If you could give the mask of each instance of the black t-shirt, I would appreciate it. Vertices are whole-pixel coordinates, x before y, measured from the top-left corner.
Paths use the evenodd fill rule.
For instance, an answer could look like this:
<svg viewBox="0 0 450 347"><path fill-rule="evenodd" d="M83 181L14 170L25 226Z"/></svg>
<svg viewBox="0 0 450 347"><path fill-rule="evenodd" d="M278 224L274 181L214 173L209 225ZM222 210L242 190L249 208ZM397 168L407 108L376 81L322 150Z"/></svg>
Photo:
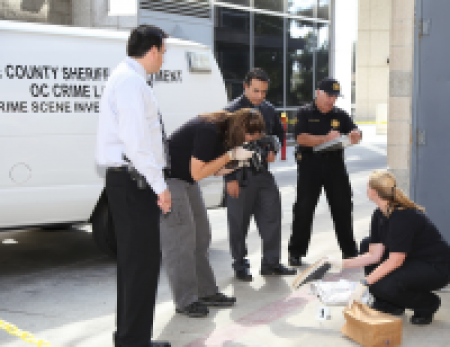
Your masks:
<svg viewBox="0 0 450 347"><path fill-rule="evenodd" d="M204 118L195 117L173 132L169 139L169 149L171 165L170 172L170 177L181 179L190 183L194 183L190 170L190 162L192 156L199 160L206 162L212 161L225 153L223 146L223 141L220 135L219 130L216 124Z"/></svg>
<svg viewBox="0 0 450 347"><path fill-rule="evenodd" d="M332 130L338 131L342 134L347 134L357 127L352 120L348 113L341 109L335 107L329 112L325 114L319 111L314 101L310 104L300 107L297 113L297 122L294 129L295 138L300 134L304 133L312 135L326 135ZM312 147L304 146L298 146L302 152L312 152Z"/></svg>
<svg viewBox="0 0 450 347"><path fill-rule="evenodd" d="M246 108L254 109L259 111L263 117L265 125L265 135L274 135L278 137L280 144L283 144L285 135L283 126L281 122L281 118L279 114L271 103L264 99L261 104L258 106L253 105L249 99L243 94L239 97L231 101L224 109L229 112L235 112L241 109ZM225 182L237 180L238 170L237 170L225 176ZM265 161L264 166L267 170L268 166Z"/></svg>
<svg viewBox="0 0 450 347"><path fill-rule="evenodd" d="M395 209L388 218L382 213L380 209L376 209L372 216L370 236L372 244L381 243L386 247L386 252L393 252L406 253L407 258L411 258L418 259L429 262L443 262L450 263L450 246L444 239L436 227L423 212L415 209Z"/></svg>

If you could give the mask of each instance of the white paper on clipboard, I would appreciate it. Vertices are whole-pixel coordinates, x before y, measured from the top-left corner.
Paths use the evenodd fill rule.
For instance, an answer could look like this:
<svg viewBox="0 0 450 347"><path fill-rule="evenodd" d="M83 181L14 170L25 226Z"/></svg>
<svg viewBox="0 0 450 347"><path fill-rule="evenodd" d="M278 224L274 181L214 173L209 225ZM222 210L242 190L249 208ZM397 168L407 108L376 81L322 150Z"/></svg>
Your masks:
<svg viewBox="0 0 450 347"><path fill-rule="evenodd" d="M313 151L315 152L324 151L329 151L343 149L347 147L352 145L352 144L348 135L342 135L337 138L332 140L313 147Z"/></svg>

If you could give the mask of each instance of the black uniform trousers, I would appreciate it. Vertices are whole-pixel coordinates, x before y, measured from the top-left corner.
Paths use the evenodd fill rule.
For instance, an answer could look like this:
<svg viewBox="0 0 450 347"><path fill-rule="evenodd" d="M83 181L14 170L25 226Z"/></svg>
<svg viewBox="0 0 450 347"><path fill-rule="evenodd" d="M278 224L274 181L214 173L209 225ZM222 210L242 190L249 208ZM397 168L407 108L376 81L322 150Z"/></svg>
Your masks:
<svg viewBox="0 0 450 347"><path fill-rule="evenodd" d="M394 308L406 308L414 310L414 314L425 315L433 314L440 307L440 297L431 291L440 289L450 283L450 263L429 263L425 261L406 257L402 266L385 276L369 287L369 290L375 298L380 299ZM366 238L361 241L360 248L361 255L369 251L370 238ZM372 272L380 264L373 264L364 268L366 276ZM380 263L388 258L388 252L385 252Z"/></svg>
<svg viewBox="0 0 450 347"><path fill-rule="evenodd" d="M357 248L353 233L352 210L353 210L352 199L352 192L348 175L345 165L342 151L328 151L330 152L307 153L303 153L301 159L297 161L298 165L297 198L296 202L293 207L293 218L292 231L288 248L290 256L301 257L306 255L310 240L312 229L312 223L316 207L323 187L331 212L337 238L340 248L345 255L353 256L357 254Z"/></svg>
<svg viewBox="0 0 450 347"><path fill-rule="evenodd" d="M116 346L137 347L148 347L151 336L157 288L161 261L160 246L160 210L157 204L157 196L150 188L138 189L136 182L132 180L126 171L120 171L108 170L106 176L106 190L116 235L117 243L117 330L114 336Z"/></svg>

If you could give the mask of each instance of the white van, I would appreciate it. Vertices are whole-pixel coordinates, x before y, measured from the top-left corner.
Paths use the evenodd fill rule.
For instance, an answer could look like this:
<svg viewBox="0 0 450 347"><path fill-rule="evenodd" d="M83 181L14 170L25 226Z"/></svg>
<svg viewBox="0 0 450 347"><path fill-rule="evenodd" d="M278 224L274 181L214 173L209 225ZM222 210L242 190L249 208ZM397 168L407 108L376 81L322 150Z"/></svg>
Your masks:
<svg viewBox="0 0 450 347"><path fill-rule="evenodd" d="M86 222L92 222L94 239L102 250L114 254L115 239L108 210L108 204L104 189L104 173L95 166L95 140L99 109L99 102L104 84L112 70L125 56L128 33L102 30L4 21L0 22L0 229L15 229L33 226L65 225ZM168 133L199 113L221 110L227 103L226 91L220 71L209 48L195 43L169 38L166 43L167 50L161 72L154 76L150 76ZM220 177L213 177L200 182L207 207L217 206L222 202L223 182Z"/></svg>

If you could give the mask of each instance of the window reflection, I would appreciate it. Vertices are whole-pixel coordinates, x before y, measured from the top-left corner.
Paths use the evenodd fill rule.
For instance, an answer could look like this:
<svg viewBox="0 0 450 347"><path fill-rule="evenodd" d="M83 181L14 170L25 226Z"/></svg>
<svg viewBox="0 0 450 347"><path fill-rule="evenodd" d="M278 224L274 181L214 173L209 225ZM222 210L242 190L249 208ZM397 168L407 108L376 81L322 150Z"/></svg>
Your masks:
<svg viewBox="0 0 450 347"><path fill-rule="evenodd" d="M312 17L314 16L314 11L316 3L316 0L288 0L288 5L287 12L291 14L303 16Z"/></svg>
<svg viewBox="0 0 450 347"><path fill-rule="evenodd" d="M317 38L316 61L316 87L318 82L324 78L329 76L329 25L322 23L317 23Z"/></svg>
<svg viewBox="0 0 450 347"><path fill-rule="evenodd" d="M317 86L319 81L329 75L329 23L318 23L314 21L285 18L267 14L257 13L250 14L249 11L223 7L217 4L214 8L215 24L215 54L224 78L229 100L234 99L243 93L243 80L251 65L249 52L253 52L253 62L252 66L261 68L267 71L271 81L267 99L280 110L288 108L289 119L293 122L297 107L310 102L314 97L314 85ZM223 2L245 6L252 5L256 8L274 11L282 11L285 4L288 14L312 17L317 17L328 20L331 0L224 0ZM253 15L253 35L250 39L250 21ZM292 130L293 124L289 124L288 130ZM286 96L286 104L284 104L284 92Z"/></svg>
<svg viewBox="0 0 450 347"><path fill-rule="evenodd" d="M250 16L248 12L225 8L216 7L215 12L215 54L224 79L229 100L236 98L243 93L243 88L242 84L245 76L250 67L250 62L249 45L250 39L249 30Z"/></svg>
<svg viewBox="0 0 450 347"><path fill-rule="evenodd" d="M263 69L268 73L270 80L270 85L267 98L275 107L283 107L283 18L259 14L254 14L254 67L258 67Z"/></svg>
<svg viewBox="0 0 450 347"><path fill-rule="evenodd" d="M318 3L317 13L317 17L323 19L329 19L329 5L330 1L328 0L319 0Z"/></svg>
<svg viewBox="0 0 450 347"><path fill-rule="evenodd" d="M289 19L287 29L287 59L286 78L287 84L286 88L287 100L287 106L297 106L311 101L313 97L313 60L315 45L314 31L313 24L309 22Z"/></svg>
<svg viewBox="0 0 450 347"><path fill-rule="evenodd" d="M229 3L244 6L250 6L250 0L216 0L218 1L226 3Z"/></svg>
<svg viewBox="0 0 450 347"><path fill-rule="evenodd" d="M283 6L284 2L283 0L254 0L254 6L255 8L269 10L283 12L284 10Z"/></svg>

